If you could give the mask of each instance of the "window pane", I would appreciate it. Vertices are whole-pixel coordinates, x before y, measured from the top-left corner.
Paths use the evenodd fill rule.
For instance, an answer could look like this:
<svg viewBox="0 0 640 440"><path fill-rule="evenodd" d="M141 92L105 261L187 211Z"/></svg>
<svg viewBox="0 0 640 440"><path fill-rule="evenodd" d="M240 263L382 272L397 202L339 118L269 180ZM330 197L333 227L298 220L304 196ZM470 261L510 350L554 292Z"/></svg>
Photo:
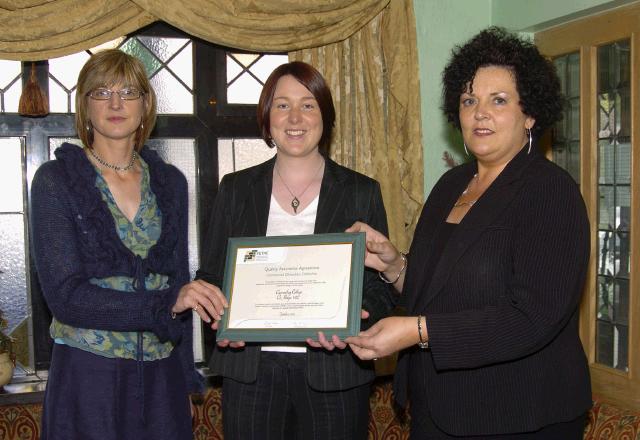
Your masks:
<svg viewBox="0 0 640 440"><path fill-rule="evenodd" d="M227 85L231 82L244 70L241 64L236 60L232 57L227 56L226 70L227 76Z"/></svg>
<svg viewBox="0 0 640 440"><path fill-rule="evenodd" d="M284 64L288 62L288 55L263 55L250 69L260 80L264 84L271 73L274 69L280 65Z"/></svg>
<svg viewBox="0 0 640 440"><path fill-rule="evenodd" d="M168 64L169 69L188 86L190 90L193 90L193 48L192 43L190 43L182 49Z"/></svg>
<svg viewBox="0 0 640 440"><path fill-rule="evenodd" d="M578 52L577 52L567 55L567 69L566 73L567 81L567 88L564 90L568 97L573 98L580 96L580 56Z"/></svg>
<svg viewBox="0 0 640 440"><path fill-rule="evenodd" d="M244 73L230 85L227 90L227 97L228 103L243 104L256 104L262 89L262 84L258 82L255 78L246 73Z"/></svg>
<svg viewBox="0 0 640 440"><path fill-rule="evenodd" d="M21 90L21 63L18 61L0 60L0 112L9 112L16 113L18 110L18 103Z"/></svg>
<svg viewBox="0 0 640 440"><path fill-rule="evenodd" d="M89 52L93 54L106 49L112 49L117 48L126 40L126 36L123 36L102 44L90 49Z"/></svg>
<svg viewBox="0 0 640 440"><path fill-rule="evenodd" d="M124 43L120 48L123 51L139 59L142 63L149 77L153 75L161 68L162 64L159 59L136 38L131 38Z"/></svg>
<svg viewBox="0 0 640 440"><path fill-rule="evenodd" d="M21 73L21 63L18 61L0 60L0 86L3 90L7 88L7 86L19 77Z"/></svg>
<svg viewBox="0 0 640 440"><path fill-rule="evenodd" d="M227 97L227 103L232 104L257 104L262 87L267 78L276 67L288 61L288 55L270 55L248 54L227 53L226 59Z"/></svg>
<svg viewBox="0 0 640 440"><path fill-rule="evenodd" d="M28 340L26 336L28 332L30 312L26 280L25 220L23 204L24 185L23 176L24 165L22 159L22 153L24 140L20 138L0 138L0 172L3 177L3 188L0 201L0 306L8 323L7 333L17 337L16 351L18 356L18 361L24 365L30 365Z"/></svg>
<svg viewBox="0 0 640 440"><path fill-rule="evenodd" d="M0 264L0 303L2 303L2 309L9 323L9 333L13 331L28 315L26 288L25 254L24 241L24 214L14 214L0 213L0 233L2 260ZM19 191L23 190L20 185Z"/></svg>
<svg viewBox="0 0 640 440"><path fill-rule="evenodd" d="M62 86L69 90L70 90L76 85L79 72L90 56L87 52L83 51L74 54L49 60L49 76L58 80Z"/></svg>
<svg viewBox="0 0 640 440"><path fill-rule="evenodd" d="M563 119L554 126L552 144L553 160L560 166L566 169L576 181L580 182L580 57L578 52L555 58L554 62L560 81L562 91L568 99L568 104L564 110Z"/></svg>
<svg viewBox="0 0 640 440"><path fill-rule="evenodd" d="M193 114L194 108L194 101L193 94L187 89L166 69L163 69L151 79L151 84L155 91L157 96L157 108L158 114Z"/></svg>
<svg viewBox="0 0 640 440"><path fill-rule="evenodd" d="M156 138L147 140L147 145L152 149L158 152L164 161L175 166L184 174L187 179L188 186L189 218L188 236L189 244L189 265L192 278L198 267L198 250L197 221L197 202L198 198L197 189L197 171L195 155L196 144L194 139L175 139L177 138L165 139Z"/></svg>
<svg viewBox="0 0 640 440"><path fill-rule="evenodd" d="M19 101L22 91L22 83L20 80L16 80L5 92L3 95L4 112L11 113L18 113Z"/></svg>
<svg viewBox="0 0 640 440"><path fill-rule="evenodd" d="M598 304L596 358L599 363L628 372L628 354L629 272L631 249L630 237L631 169L630 118L630 49L628 40L598 47L598 189L599 195L598 218L598 275Z"/></svg>
<svg viewBox="0 0 640 440"><path fill-rule="evenodd" d="M145 36L138 36L137 39L153 52L154 55L158 57L161 61L166 62L178 53L189 41L188 39L180 38L161 38Z"/></svg>
<svg viewBox="0 0 640 440"><path fill-rule="evenodd" d="M259 57L259 54L249 54L235 53L230 55L241 65L245 67L247 67Z"/></svg>
<svg viewBox="0 0 640 440"><path fill-rule="evenodd" d="M253 166L261 163L269 159L274 156L276 152L275 148L269 148L262 139L251 138L237 139L232 138L230 139L218 138L218 157L219 179L221 180L226 174Z"/></svg>
<svg viewBox="0 0 640 440"><path fill-rule="evenodd" d="M21 143L21 138L0 138L0 176L2 176L2 184L3 188L0 192L0 212L23 213L24 206L23 189L22 144Z"/></svg>
<svg viewBox="0 0 640 440"><path fill-rule="evenodd" d="M188 187L188 214L189 218L188 229L189 263L190 274L193 279L199 264L199 252L197 228L198 196L197 187L196 143L194 139L169 139L155 138L147 140L147 145L158 153L164 161L177 167L186 176ZM204 351L201 325L195 325L201 321L194 311L194 325L193 345L195 362L204 362Z"/></svg>
<svg viewBox="0 0 640 440"><path fill-rule="evenodd" d="M53 82L50 78L49 83L49 94L50 112L55 113L67 113L71 112L70 103L70 96L68 92L60 85L54 81Z"/></svg>

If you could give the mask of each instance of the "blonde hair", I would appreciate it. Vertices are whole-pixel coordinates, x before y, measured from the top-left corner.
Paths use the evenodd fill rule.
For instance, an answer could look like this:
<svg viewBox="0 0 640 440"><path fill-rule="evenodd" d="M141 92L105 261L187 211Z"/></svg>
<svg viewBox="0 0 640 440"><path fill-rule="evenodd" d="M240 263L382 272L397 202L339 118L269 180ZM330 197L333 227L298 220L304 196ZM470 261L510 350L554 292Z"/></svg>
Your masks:
<svg viewBox="0 0 640 440"><path fill-rule="evenodd" d="M138 59L118 49L109 49L94 54L85 64L81 70L78 79L76 95L76 109L75 120L77 133L80 139L86 147L92 148L94 139L93 132L88 116L88 93L99 87L111 87L117 84L134 87L143 92L143 112L142 123L136 133L134 148L138 152L147 140L154 126L156 118L156 95L150 84L144 67Z"/></svg>

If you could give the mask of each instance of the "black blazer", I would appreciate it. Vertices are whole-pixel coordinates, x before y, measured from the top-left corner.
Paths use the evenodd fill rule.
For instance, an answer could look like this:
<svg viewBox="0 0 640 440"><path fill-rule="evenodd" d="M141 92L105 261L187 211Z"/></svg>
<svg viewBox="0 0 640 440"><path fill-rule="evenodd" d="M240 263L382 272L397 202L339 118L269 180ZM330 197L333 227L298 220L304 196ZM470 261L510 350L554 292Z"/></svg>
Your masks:
<svg viewBox="0 0 640 440"><path fill-rule="evenodd" d="M586 411L592 405L588 365L578 334L578 308L589 258L589 225L585 207L576 183L566 172L533 150L529 155L524 148L505 168L454 230L427 286L423 277L425 263L429 258L433 242L456 200L477 170L477 163L468 163L450 170L437 183L425 204L412 242L404 289L409 315L426 315L430 350L409 349L401 355L395 381L396 398L402 404L411 393L424 393L432 420L445 432L455 435L483 435L531 431L553 423L572 420ZM409 380L416 368L423 370L424 386Z"/></svg>
<svg viewBox="0 0 640 440"><path fill-rule="evenodd" d="M227 175L222 179L213 209L205 247L207 253L203 255L203 263L196 277L222 287L227 241L229 237L262 236L266 234L272 188L273 167L275 162L274 158L259 165ZM327 158L320 193L314 233L342 232L357 220L365 222L386 234L388 230L385 211L379 185L375 180L341 166ZM312 388L323 391L343 390L372 381L374 376L373 363L358 360L349 349L329 351L307 347L308 383ZM260 345L248 343L244 349L221 349L216 346L210 361L210 368L213 373L245 383L255 382L260 356ZM367 269L364 276L363 293L363 309L370 311L370 318L362 323L363 329L389 314L395 304L395 297L390 288L379 280L376 272Z"/></svg>

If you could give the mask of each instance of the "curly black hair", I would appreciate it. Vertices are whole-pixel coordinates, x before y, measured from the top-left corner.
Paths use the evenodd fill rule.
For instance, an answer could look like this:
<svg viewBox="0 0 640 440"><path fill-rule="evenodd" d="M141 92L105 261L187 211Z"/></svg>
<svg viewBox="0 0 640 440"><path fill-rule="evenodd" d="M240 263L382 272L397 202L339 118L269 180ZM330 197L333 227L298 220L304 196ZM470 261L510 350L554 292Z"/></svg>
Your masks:
<svg viewBox="0 0 640 440"><path fill-rule="evenodd" d="M524 40L500 27L491 27L482 31L462 46L456 46L452 52L452 56L442 75L443 87L443 110L449 122L460 129L459 112L460 95L466 91L467 84L472 84L478 68L489 66L505 67L513 72L522 110L525 115L535 118L535 124L532 129L533 135L539 135L546 129L561 119L564 102L555 68L551 61L544 58L533 43Z"/></svg>

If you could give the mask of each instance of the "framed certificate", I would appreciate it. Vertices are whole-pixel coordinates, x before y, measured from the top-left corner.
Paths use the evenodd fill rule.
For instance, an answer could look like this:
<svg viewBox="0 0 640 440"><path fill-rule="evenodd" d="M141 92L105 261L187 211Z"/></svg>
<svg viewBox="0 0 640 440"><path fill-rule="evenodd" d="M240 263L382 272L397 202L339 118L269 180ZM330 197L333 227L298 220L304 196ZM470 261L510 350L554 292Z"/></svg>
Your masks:
<svg viewBox="0 0 640 440"><path fill-rule="evenodd" d="M217 339L241 340L251 342L300 342L309 337L316 339L318 331L323 331L328 338L334 334L342 338L357 334L360 328L364 266L365 233L334 233L309 235L229 238L223 290L230 304L222 318L217 333Z"/></svg>

